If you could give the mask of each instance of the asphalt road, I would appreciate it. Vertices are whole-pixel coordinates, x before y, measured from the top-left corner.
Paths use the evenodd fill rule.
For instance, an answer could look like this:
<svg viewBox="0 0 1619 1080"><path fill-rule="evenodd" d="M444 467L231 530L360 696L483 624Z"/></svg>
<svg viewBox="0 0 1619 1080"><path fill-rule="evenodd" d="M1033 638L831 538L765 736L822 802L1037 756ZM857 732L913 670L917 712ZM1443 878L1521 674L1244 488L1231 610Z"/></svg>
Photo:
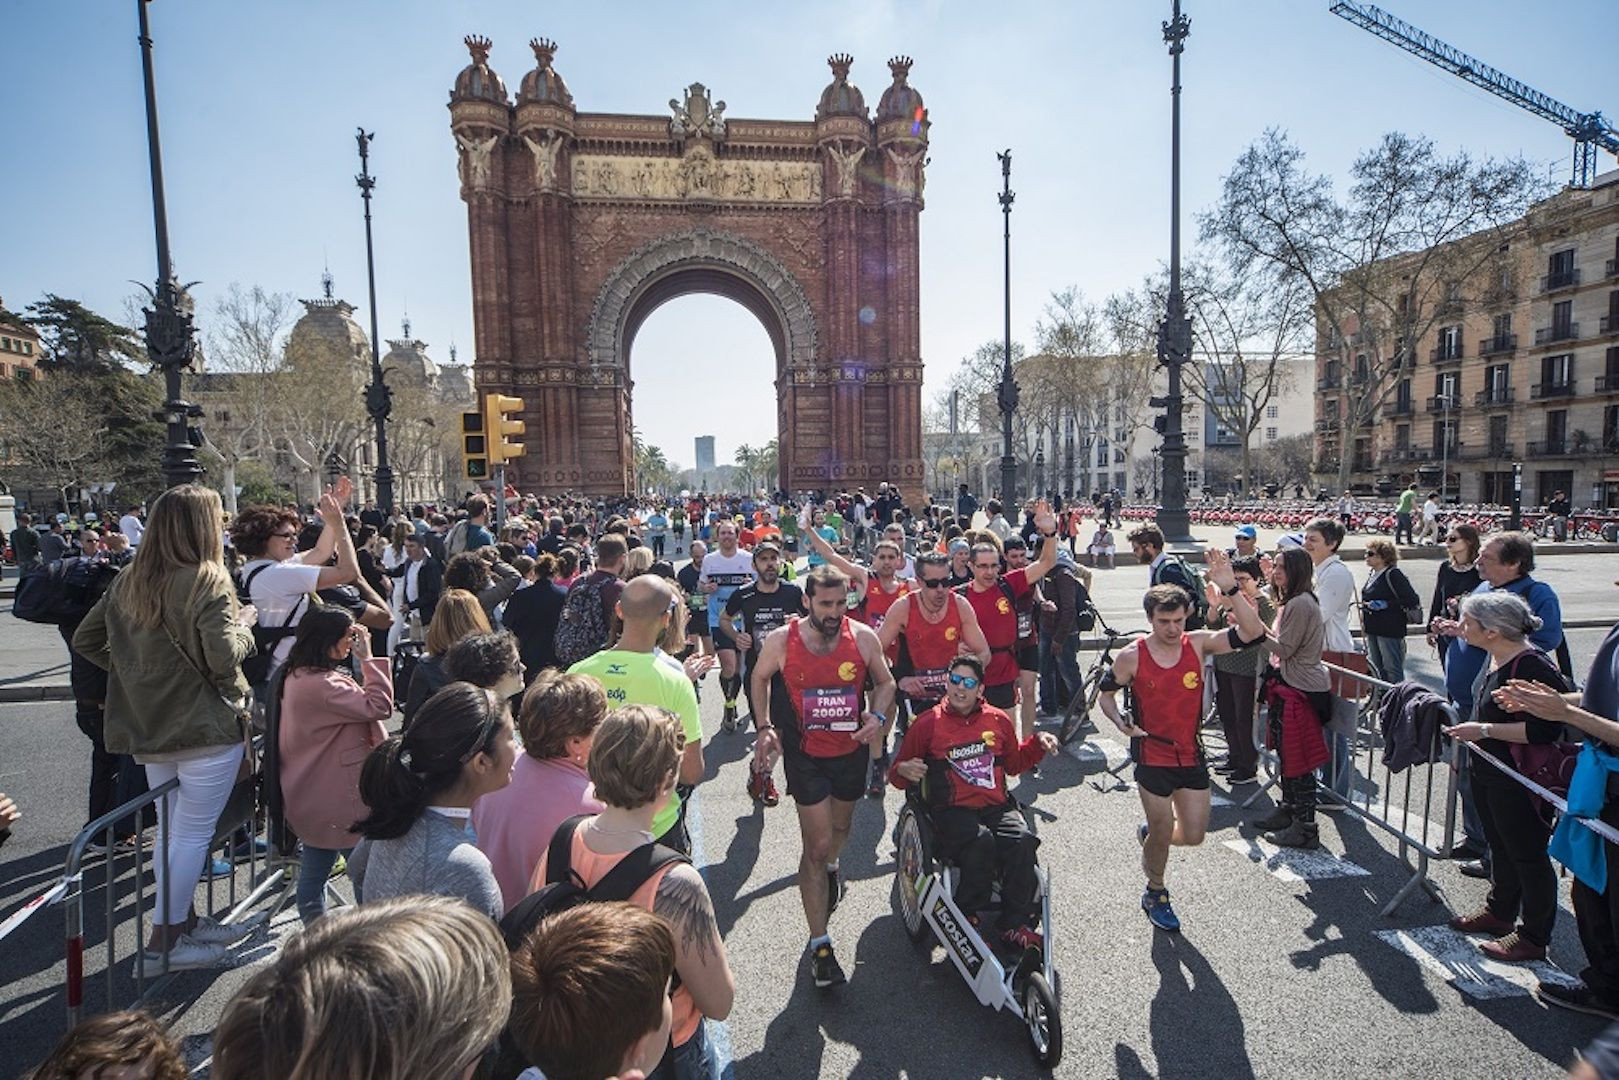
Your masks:
<svg viewBox="0 0 1619 1080"><path fill-rule="evenodd" d="M1417 892L1387 920L1377 912L1408 877L1391 841L1350 815L1322 816L1322 847L1335 858L1282 861L1253 846L1241 822L1268 809L1217 805L1206 844L1172 853L1169 883L1186 930L1178 938L1154 931L1138 910L1137 794L1094 783L1105 763L1121 761L1123 746L1103 737L1084 762L1065 755L1014 788L1036 813L1054 893L1052 944L1062 981L1066 1054L1056 1076L1211 1077L1431 1075L1556 1076L1601 1024L1537 1004L1528 973L1485 963L1441 928L1449 913L1479 907L1485 887L1436 862L1431 873L1446 903ZM696 796L695 831L739 988L730 1020L712 1029L733 1077L1037 1076L1018 1022L979 1006L937 947L926 955L910 943L893 910L893 828L899 794L860 804L842 864L849 892L832 921L832 934L851 982L824 994L807 983L804 926L795 888L798 836L791 804L761 810L744 793L749 735L720 733L718 686L709 678L703 700L710 777ZM0 788L17 798L27 815L0 855L0 918L51 884L82 818L88 751L66 704L0 705ZM0 1075L12 1075L41 1058L64 1027L62 916L48 908L0 945ZM183 1033L197 1062L206 1060L207 1034L228 997L294 928L291 915L245 942L237 970L178 976L154 1004ZM1545 566L1570 609L1611 612L1618 557L1588 556L1583 566ZM1143 567L1100 574L1099 599L1125 617ZM1551 959L1565 973L1583 966L1563 881L1563 906ZM86 958L92 1004L100 1004L102 954L93 935ZM1584 666L1603 633L1594 629L1570 633L1577 663ZM104 900L95 868L87 876L92 916ZM1413 673L1430 674L1426 650L1413 640ZM124 885L119 910L127 925L130 909Z"/></svg>

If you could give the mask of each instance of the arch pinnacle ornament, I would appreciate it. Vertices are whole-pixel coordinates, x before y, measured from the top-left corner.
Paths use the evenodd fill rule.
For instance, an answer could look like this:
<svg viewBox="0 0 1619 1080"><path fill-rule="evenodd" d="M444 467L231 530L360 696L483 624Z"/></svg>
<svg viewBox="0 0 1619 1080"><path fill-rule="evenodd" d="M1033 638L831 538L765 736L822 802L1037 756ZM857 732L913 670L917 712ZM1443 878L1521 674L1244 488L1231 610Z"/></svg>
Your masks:
<svg viewBox="0 0 1619 1080"><path fill-rule="evenodd" d="M653 239L619 263L607 277L593 304L588 335L590 362L593 368L623 367L628 320L651 284L686 270L716 270L733 276L758 292L772 307L785 338L779 365L799 372L815 369L817 338L813 308L801 284L782 263L761 246L735 235L705 227Z"/></svg>

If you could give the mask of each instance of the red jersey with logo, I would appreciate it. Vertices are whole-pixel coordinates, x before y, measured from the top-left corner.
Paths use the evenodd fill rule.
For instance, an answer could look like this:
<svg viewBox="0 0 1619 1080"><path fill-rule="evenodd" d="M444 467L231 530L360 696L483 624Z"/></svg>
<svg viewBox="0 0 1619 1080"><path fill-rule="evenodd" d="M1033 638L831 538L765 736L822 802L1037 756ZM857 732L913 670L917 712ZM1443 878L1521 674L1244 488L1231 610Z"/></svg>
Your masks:
<svg viewBox="0 0 1619 1080"><path fill-rule="evenodd" d="M949 666L958 656L963 634L963 620L956 596L947 592L949 602L941 619L936 623L929 623L922 611L919 595L912 598L902 639L912 664L912 675L922 680L928 693L935 698L943 695Z"/></svg>
<svg viewBox="0 0 1619 1080"><path fill-rule="evenodd" d="M1141 740L1137 760L1141 764L1168 767L1192 767L1205 763L1197 734L1201 722L1204 691L1202 661L1188 638L1182 637L1180 657L1172 667L1161 666L1153 657L1144 638L1137 644L1138 668L1132 687L1135 699L1136 724L1151 736Z"/></svg>
<svg viewBox="0 0 1619 1080"><path fill-rule="evenodd" d="M850 615L865 623L875 632L879 632L889 609L908 592L907 583L901 579L894 579L897 587L891 594L885 591L879 578L873 575L868 578L867 589L859 609ZM898 640L885 654L891 666L898 658Z"/></svg>
<svg viewBox="0 0 1619 1080"><path fill-rule="evenodd" d="M814 653L803 642L800 616L788 621L786 654L782 669L783 685L800 730L800 750L811 757L839 757L866 750L850 737L860 727L867 666L859 650L850 619L843 619L835 648L825 656Z"/></svg>
<svg viewBox="0 0 1619 1080"><path fill-rule="evenodd" d="M1020 773L1042 760L1046 752L1033 735L1019 744L1013 722L1003 710L982 704L969 716L959 714L944 702L917 716L906 733L889 772L890 783L904 790L910 783L896 771L898 763L916 758L945 764L945 770L929 770L935 781L942 773L948 780L948 805L965 808L984 808L1004 805L1008 800L1006 776Z"/></svg>
<svg viewBox="0 0 1619 1080"><path fill-rule="evenodd" d="M972 581L961 587L961 591L973 608L980 626L991 649L991 659L985 675L986 684L996 686L1016 682L1019 672L1016 655L1019 636L1019 618L1016 608L1017 601L1033 591L1024 569L1009 571L999 579L1007 585L1004 589L998 584L980 592Z"/></svg>

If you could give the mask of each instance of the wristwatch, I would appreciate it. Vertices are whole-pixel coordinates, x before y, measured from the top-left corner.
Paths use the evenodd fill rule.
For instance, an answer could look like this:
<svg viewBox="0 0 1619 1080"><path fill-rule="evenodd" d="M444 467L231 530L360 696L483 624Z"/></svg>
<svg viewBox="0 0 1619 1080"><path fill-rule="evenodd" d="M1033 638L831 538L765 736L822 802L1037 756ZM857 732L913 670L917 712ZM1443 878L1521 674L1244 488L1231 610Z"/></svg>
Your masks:
<svg viewBox="0 0 1619 1080"><path fill-rule="evenodd" d="M1231 588L1222 590L1223 595L1230 597L1236 595L1240 591L1240 587L1234 584Z"/></svg>
<svg viewBox="0 0 1619 1080"><path fill-rule="evenodd" d="M1480 724L1481 737L1485 739L1491 738L1491 724L1486 722Z"/></svg>

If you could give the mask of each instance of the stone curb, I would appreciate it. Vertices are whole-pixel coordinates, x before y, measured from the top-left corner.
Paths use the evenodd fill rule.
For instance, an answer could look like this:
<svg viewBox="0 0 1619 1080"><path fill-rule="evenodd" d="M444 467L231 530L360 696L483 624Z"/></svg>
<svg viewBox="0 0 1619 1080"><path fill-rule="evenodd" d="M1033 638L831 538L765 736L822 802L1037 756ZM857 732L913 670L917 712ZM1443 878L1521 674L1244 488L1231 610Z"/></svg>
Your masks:
<svg viewBox="0 0 1619 1080"><path fill-rule="evenodd" d="M22 685L0 686L0 704L52 701L73 701L72 688L66 684L24 684Z"/></svg>

